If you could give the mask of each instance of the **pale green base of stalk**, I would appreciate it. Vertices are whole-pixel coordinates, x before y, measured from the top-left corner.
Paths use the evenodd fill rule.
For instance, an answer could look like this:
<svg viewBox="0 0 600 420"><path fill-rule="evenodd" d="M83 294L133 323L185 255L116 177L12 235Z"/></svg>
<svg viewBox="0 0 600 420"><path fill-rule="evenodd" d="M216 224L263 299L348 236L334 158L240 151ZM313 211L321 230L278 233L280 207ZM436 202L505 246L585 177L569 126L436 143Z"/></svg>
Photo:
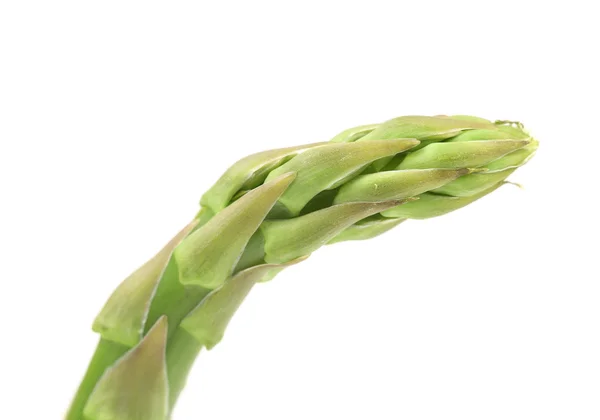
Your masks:
<svg viewBox="0 0 600 420"><path fill-rule="evenodd" d="M172 411L178 398L186 383L188 375L199 353L203 347L195 338L182 328L178 328L174 335L170 339L167 349L166 358L167 369L169 381L169 398L170 410Z"/></svg>
<svg viewBox="0 0 600 420"><path fill-rule="evenodd" d="M169 381L170 392L169 396L170 410L172 410L180 394L183 389L192 366L203 346L185 330L178 328L169 341L166 361ZM102 338L97 346L86 373L75 396L67 414L64 420L84 420L83 411L91 393L106 369L112 365L130 350L128 347Z"/></svg>
<svg viewBox="0 0 600 420"><path fill-rule="evenodd" d="M89 397L100 378L108 367L112 365L128 351L129 347L104 339L100 339L85 375L80 385L67 414L64 420L80 420L84 419L83 415L83 411Z"/></svg>

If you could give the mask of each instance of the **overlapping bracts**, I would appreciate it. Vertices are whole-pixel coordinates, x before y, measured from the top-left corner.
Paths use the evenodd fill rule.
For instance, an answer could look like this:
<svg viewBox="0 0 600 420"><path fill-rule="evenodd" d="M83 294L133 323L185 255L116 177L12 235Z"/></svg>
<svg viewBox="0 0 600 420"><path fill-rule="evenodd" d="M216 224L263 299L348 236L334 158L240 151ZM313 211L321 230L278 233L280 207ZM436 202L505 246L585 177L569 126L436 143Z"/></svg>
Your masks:
<svg viewBox="0 0 600 420"><path fill-rule="evenodd" d="M227 324L245 297L256 283L269 280L286 267L302 261L323 245L348 240L364 240L382 234L408 219L423 219L439 216L461 208L490 193L505 183L506 178L534 155L538 144L519 123L490 121L470 116L405 116L385 122L345 130L330 141L257 153L234 163L202 198L199 215L156 256L125 280L113 294L94 322L94 329L103 338L66 419L163 420L168 418L194 359L202 348L212 348L221 340Z"/></svg>

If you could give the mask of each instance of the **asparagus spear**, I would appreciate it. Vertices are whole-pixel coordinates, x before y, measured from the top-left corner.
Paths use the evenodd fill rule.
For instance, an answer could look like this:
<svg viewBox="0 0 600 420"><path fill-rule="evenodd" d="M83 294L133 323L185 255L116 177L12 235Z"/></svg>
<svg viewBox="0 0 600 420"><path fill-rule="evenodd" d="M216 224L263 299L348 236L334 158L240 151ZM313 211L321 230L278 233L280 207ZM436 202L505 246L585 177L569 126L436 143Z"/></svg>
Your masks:
<svg viewBox="0 0 600 420"><path fill-rule="evenodd" d="M160 252L122 282L110 297L93 324L93 330L100 334L100 341L66 418L70 420L165 420L169 418L191 367L201 349L211 349L220 341L232 316L255 284L268 281L285 268L306 259L322 245L349 240L364 240L380 235L408 219L422 219L439 216L466 206L502 186L508 176L532 157L539 144L517 123L466 116L405 116L385 122L345 130L330 141L261 152L242 159L229 168L211 189L202 196L200 211Z"/></svg>

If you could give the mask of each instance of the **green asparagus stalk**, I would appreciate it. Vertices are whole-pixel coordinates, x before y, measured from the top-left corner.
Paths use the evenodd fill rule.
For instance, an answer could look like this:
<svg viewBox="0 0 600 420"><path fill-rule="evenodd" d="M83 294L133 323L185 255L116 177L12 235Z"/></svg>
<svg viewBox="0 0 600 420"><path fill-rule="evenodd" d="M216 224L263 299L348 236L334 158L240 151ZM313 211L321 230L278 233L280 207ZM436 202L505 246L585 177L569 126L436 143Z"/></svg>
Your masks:
<svg viewBox="0 0 600 420"><path fill-rule="evenodd" d="M242 159L229 168L209 191L202 196L200 211L160 252L122 282L111 296L93 323L93 330L101 335L100 341L67 415L67 420L165 420L169 418L195 358L202 349L211 349L220 341L231 318L255 284L270 280L283 269L306 259L321 246L342 241L367 239L380 235L408 219L422 219L439 216L466 206L502 186L508 176L532 157L539 144L517 123L502 121L493 122L470 116L407 116L376 124L357 127L342 132L330 141L261 152Z"/></svg>

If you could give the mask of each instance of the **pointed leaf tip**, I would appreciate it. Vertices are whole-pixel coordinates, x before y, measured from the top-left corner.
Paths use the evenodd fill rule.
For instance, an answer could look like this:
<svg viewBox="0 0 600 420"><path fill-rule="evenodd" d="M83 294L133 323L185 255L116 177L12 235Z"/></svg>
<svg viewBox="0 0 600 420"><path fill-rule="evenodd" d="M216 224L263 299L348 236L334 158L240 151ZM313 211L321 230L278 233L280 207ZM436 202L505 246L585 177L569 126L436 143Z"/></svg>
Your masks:
<svg viewBox="0 0 600 420"><path fill-rule="evenodd" d="M420 169L387 171L359 176L342 186L334 200L335 205L346 202L378 202L395 199L404 199L421 194L444 185L468 173L470 169L460 168L458 169Z"/></svg>
<svg viewBox="0 0 600 420"><path fill-rule="evenodd" d="M489 188L471 196L458 197L431 193L424 193L419 196L419 200L381 212L384 217L415 219L425 219L440 216L446 214L470 204L495 190L503 184L499 183Z"/></svg>
<svg viewBox="0 0 600 420"><path fill-rule="evenodd" d="M386 139L403 137L408 138L415 138L421 140L443 140L454 136L466 130L477 129L484 129L488 128L493 129L494 125L487 121L478 119L453 118L444 116L431 117L429 116L404 116L389 120L381 124L374 130L365 136L359 139L359 141L366 141L376 139Z"/></svg>
<svg viewBox="0 0 600 420"><path fill-rule="evenodd" d="M364 240L371 239L389 231L406 220L407 219L402 219L386 218L380 215L376 215L357 223L347 228L327 243L329 244L333 244L338 242Z"/></svg>
<svg viewBox="0 0 600 420"><path fill-rule="evenodd" d="M330 142L334 143L345 142L353 142L368 134L372 131L377 128L379 124L372 124L370 125L366 125L354 127L343 131L331 139Z"/></svg>
<svg viewBox="0 0 600 420"><path fill-rule="evenodd" d="M539 143L536 139L530 139L528 144L522 148L512 152L486 165L485 167L489 172L500 171L507 169L520 167L528 162L536 153Z"/></svg>
<svg viewBox="0 0 600 420"><path fill-rule="evenodd" d="M219 179L202 197L200 202L203 206L211 209L214 214L227 207L234 196L241 190L254 188L261 184L270 172L284 163L292 157L297 155L311 148L325 144L327 143L316 143L298 146L264 151L246 157L240 160L230 167Z"/></svg>
<svg viewBox="0 0 600 420"><path fill-rule="evenodd" d="M139 344L127 353L105 372L98 382L84 408L84 419L89 420L167 420L169 406L168 402L169 391L165 358L167 331L168 326L166 317L161 317Z"/></svg>
<svg viewBox="0 0 600 420"><path fill-rule="evenodd" d="M94 321L92 329L106 339L132 347L141 340L147 315L152 297L156 287L174 249L199 223L199 219L195 219L186 226L156 255L122 282L110 297Z"/></svg>
<svg viewBox="0 0 600 420"><path fill-rule="evenodd" d="M524 140L483 140L481 141L455 142L433 143L417 151L408 154L398 167L398 169L454 168L478 167L489 163L507 154L522 148L528 145L530 141Z"/></svg>
<svg viewBox="0 0 600 420"><path fill-rule="evenodd" d="M238 273L204 298L198 305L181 323L181 327L187 331L201 344L210 349L220 342L231 319L255 284L262 281L267 277L271 278L285 268L305 260L307 255L284 264L263 264L249 268Z"/></svg>
<svg viewBox="0 0 600 420"><path fill-rule="evenodd" d="M292 183L296 177L295 173L287 171L285 173L265 184L250 191L239 199L215 215L209 222L189 235L175 250L173 254L176 260L179 272L179 281L185 285L194 285L212 289L219 287L232 273L248 242L280 196Z"/></svg>
<svg viewBox="0 0 600 420"><path fill-rule="evenodd" d="M473 173L462 177L438 188L432 191L435 193L460 197L466 197L475 195L503 181L517 169L513 168L502 171L492 172L485 171Z"/></svg>
<svg viewBox="0 0 600 420"><path fill-rule="evenodd" d="M343 203L295 218L283 220L269 220L264 222L260 228L265 240L265 261L269 263L283 263L311 253L325 244L351 225L369 216L400 205L408 200L393 200L377 203L361 202Z"/></svg>
<svg viewBox="0 0 600 420"><path fill-rule="evenodd" d="M275 170L266 178L268 180L290 170L298 173L297 179L282 195L279 201L294 215L298 215L307 203L318 194L326 190L336 187L340 183L356 175L370 163L382 157L395 155L418 145L420 141L413 139L392 139L388 140L373 140L368 142L332 143L311 149L297 156Z"/></svg>

